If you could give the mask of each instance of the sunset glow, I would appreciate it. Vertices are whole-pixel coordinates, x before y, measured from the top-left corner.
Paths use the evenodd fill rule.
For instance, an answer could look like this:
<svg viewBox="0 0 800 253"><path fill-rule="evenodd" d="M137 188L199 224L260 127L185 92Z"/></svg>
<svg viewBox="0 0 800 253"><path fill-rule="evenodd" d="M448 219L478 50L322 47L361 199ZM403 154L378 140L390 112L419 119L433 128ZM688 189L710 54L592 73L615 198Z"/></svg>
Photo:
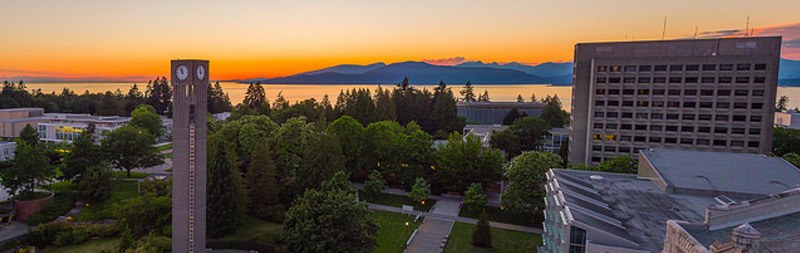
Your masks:
<svg viewBox="0 0 800 253"><path fill-rule="evenodd" d="M0 30L6 35L0 44L0 77L35 76L129 80L143 80L168 74L170 58L202 58L212 60L212 80L282 76L344 63L360 64L425 60L450 64L455 61L514 62L533 64L551 61L571 61L575 42L660 39L663 17L668 16L666 38L692 38L697 25L700 37L741 35L749 15L755 35L784 35L783 58L800 59L800 0L755 1L699 1L680 0L664 2L615 0L611 1L454 1L223 1L51 1L5 1L2 5L5 15Z"/></svg>

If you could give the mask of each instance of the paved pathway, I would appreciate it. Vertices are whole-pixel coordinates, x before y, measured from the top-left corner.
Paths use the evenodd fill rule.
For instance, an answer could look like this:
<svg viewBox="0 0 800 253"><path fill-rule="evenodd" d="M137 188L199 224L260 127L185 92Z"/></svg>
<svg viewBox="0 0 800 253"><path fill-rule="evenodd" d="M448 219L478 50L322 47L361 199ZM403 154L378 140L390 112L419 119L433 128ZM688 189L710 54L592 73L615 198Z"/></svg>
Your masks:
<svg viewBox="0 0 800 253"><path fill-rule="evenodd" d="M14 221L9 224L0 225L0 244L8 240L11 240L24 235L28 233L28 226L21 222Z"/></svg>
<svg viewBox="0 0 800 253"><path fill-rule="evenodd" d="M542 234L542 230L538 228L529 227L497 222L490 221L489 223L491 227L499 228L518 231L527 233L538 234ZM438 214L427 212L416 211L412 214L420 214L424 217L428 218L432 218L445 220L449 220L473 224L477 224L477 220L470 218L446 215ZM368 203L369 209L384 211L400 213L407 213L402 210L402 208L382 205Z"/></svg>
<svg viewBox="0 0 800 253"><path fill-rule="evenodd" d="M173 165L173 161L169 158L165 158L164 160L164 164L156 166L140 169L132 170L134 171L138 171L143 172L149 174L172 174L166 169L171 169Z"/></svg>
<svg viewBox="0 0 800 253"><path fill-rule="evenodd" d="M418 229L416 235L404 252L409 253L413 253L422 252L426 253L435 252L439 252L443 250L444 242L444 238L450 234L454 221L432 218L426 218Z"/></svg>

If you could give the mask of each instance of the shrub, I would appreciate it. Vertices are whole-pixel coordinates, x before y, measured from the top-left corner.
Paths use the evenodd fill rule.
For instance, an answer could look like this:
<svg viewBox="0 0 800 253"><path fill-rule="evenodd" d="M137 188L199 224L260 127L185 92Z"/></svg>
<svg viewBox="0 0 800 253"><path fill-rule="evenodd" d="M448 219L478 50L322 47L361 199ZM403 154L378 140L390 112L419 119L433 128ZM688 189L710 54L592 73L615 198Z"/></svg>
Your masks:
<svg viewBox="0 0 800 253"><path fill-rule="evenodd" d="M43 210L38 213L32 215L28 217L27 222L29 226L34 226L52 221L56 219L57 217L65 214L72 208L73 208L78 198L76 193L70 192L56 192L53 201L44 207Z"/></svg>
<svg viewBox="0 0 800 253"><path fill-rule="evenodd" d="M488 221L488 216L486 212L482 212L478 221L476 229L473 234L472 243L475 246L483 248L491 248L492 238Z"/></svg>
<svg viewBox="0 0 800 253"><path fill-rule="evenodd" d="M250 240L234 239L213 239L207 241L206 246L210 249L224 249L247 250L247 251L254 250L263 253L271 253L276 252L276 246L271 244L259 241Z"/></svg>

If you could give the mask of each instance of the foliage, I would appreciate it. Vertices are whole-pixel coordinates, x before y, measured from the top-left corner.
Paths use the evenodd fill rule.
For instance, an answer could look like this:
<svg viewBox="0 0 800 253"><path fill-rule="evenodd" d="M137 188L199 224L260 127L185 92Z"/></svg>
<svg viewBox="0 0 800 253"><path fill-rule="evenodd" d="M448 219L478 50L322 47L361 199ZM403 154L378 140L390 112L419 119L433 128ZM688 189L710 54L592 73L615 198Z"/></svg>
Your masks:
<svg viewBox="0 0 800 253"><path fill-rule="evenodd" d="M502 198L502 207L516 212L533 213L543 207L544 192L541 186L546 180L545 173L552 168L556 168L562 164L561 159L555 154L548 152L527 151L512 159L505 167L505 177L509 182L508 188Z"/></svg>
<svg viewBox="0 0 800 253"><path fill-rule="evenodd" d="M590 169L603 172L624 173L637 173L638 169L637 161L632 158L626 155L617 156L607 159L597 166L596 165Z"/></svg>
<svg viewBox="0 0 800 253"><path fill-rule="evenodd" d="M787 153L782 156L782 158L791 163L795 166L798 167L800 167L800 155L799 155L796 153Z"/></svg>
<svg viewBox="0 0 800 253"><path fill-rule="evenodd" d="M305 118L293 118L282 124L275 132L272 136L273 150L278 159L276 165L280 175L287 175L296 171L300 168L303 158L309 148L309 143L314 133L310 125L308 125Z"/></svg>
<svg viewBox="0 0 800 253"><path fill-rule="evenodd" d="M563 167L568 167L569 145L569 140L568 140L564 142L563 141L559 149L558 154L560 158L561 158L563 163Z"/></svg>
<svg viewBox="0 0 800 253"><path fill-rule="evenodd" d="M774 155L781 156L788 153L796 153L800 154L800 130L793 129L780 127L775 127L773 134L773 151Z"/></svg>
<svg viewBox="0 0 800 253"><path fill-rule="evenodd" d="M214 113L229 112L232 110L232 105L229 96L223 90L218 80L213 86L209 85L207 97L207 108L208 112L214 114Z"/></svg>
<svg viewBox="0 0 800 253"><path fill-rule="evenodd" d="M145 103L152 106L158 114L163 115L168 115L171 113L172 101L172 91L169 82L165 77L161 77L160 79L158 78L151 82L148 82L146 91L145 96Z"/></svg>
<svg viewBox="0 0 800 253"><path fill-rule="evenodd" d="M344 154L346 168L351 175L355 178L363 179L366 177L367 171L365 167L362 150L364 150L363 146L365 141L364 134L364 128L356 119L346 115L337 119L328 125L326 132L327 134L331 134L337 137L341 145L343 156Z"/></svg>
<svg viewBox="0 0 800 253"><path fill-rule="evenodd" d="M463 192L472 183L487 183L496 181L500 179L503 160L503 155L495 149L490 148L484 149L480 140L476 136L468 135L464 139L460 133L454 133L449 136L447 144L439 147L439 156L436 169L435 177L442 187L449 191L456 192Z"/></svg>
<svg viewBox="0 0 800 253"><path fill-rule="evenodd" d="M207 206L207 212L208 236L211 238L219 238L235 232L236 228L239 224L241 215L240 208L239 189L234 176L238 171L234 169L228 159L223 141L220 139L209 144L211 145L217 145L209 159L207 187L207 202L212 204Z"/></svg>
<svg viewBox="0 0 800 253"><path fill-rule="evenodd" d="M246 108L262 115L269 114L270 110L269 102L266 97L266 94L263 87L260 82L253 84L251 83L248 87L242 105Z"/></svg>
<svg viewBox="0 0 800 253"><path fill-rule="evenodd" d="M430 194L430 184L423 178L417 178L413 186L409 196L416 206L421 206L423 202L427 200Z"/></svg>
<svg viewBox="0 0 800 253"><path fill-rule="evenodd" d="M542 142L543 138L548 135L550 127L547 122L539 118L532 116L527 116L516 120L509 126L508 130L512 132L519 137L520 145L521 150L525 151L534 150L540 150L543 143Z"/></svg>
<svg viewBox="0 0 800 253"><path fill-rule="evenodd" d="M309 147L302 159L300 168L293 172L294 184L297 188L297 193L301 193L310 188L318 188L324 181L332 176L336 172L345 170L345 158L342 153L342 150L337 138L329 134L320 133L312 135L310 140Z"/></svg>
<svg viewBox="0 0 800 253"><path fill-rule="evenodd" d="M39 134L36 129L33 128L30 124L26 124L24 128L20 131L20 135L19 139L24 142L31 146L36 146L39 142L39 138L40 138Z"/></svg>
<svg viewBox="0 0 800 253"><path fill-rule="evenodd" d="M110 197L114 185L114 181L112 181L112 169L110 163L106 162L100 162L100 163L89 166L81 176L81 180L78 182L77 186L81 199L90 202L100 202Z"/></svg>
<svg viewBox="0 0 800 253"><path fill-rule="evenodd" d="M481 210L483 210L488 201L487 199L487 195L484 193L482 185L478 183L474 183L469 186L469 188L465 191L463 204L464 208L468 209L472 212L478 212Z"/></svg>
<svg viewBox="0 0 800 253"><path fill-rule="evenodd" d="M29 216L26 222L30 226L35 226L41 224L50 222L54 220L59 216L66 214L69 210L75 206L75 202L79 199L78 198L77 194L73 192L56 192L52 201L48 204L39 212Z"/></svg>
<svg viewBox="0 0 800 253"><path fill-rule="evenodd" d="M369 175L367 179L364 184L364 194L366 199L374 199L380 194L382 190L386 188L386 183L383 179L381 174L377 171L373 170Z"/></svg>
<svg viewBox="0 0 800 253"><path fill-rule="evenodd" d="M79 183L86 168L92 165L100 163L105 158L99 146L93 140L93 134L88 131L83 131L77 138L73 140L72 147L64 160L64 165L61 170L63 174L61 178L65 180L73 180L73 183Z"/></svg>
<svg viewBox="0 0 800 253"><path fill-rule="evenodd" d="M148 132L131 125L125 125L110 132L105 139L102 140L102 150L104 151L114 167L125 170L130 178L130 172L134 169L155 166L163 163L163 159L154 144L155 144L155 137Z"/></svg>
<svg viewBox="0 0 800 253"><path fill-rule="evenodd" d="M45 156L42 145L33 146L24 141L18 141L15 148L15 157L9 162L3 163L4 168L0 168L0 178L2 183L8 190L10 194L15 195L17 199L24 199L33 194L34 189L45 184L46 180L56 175L47 156Z"/></svg>
<svg viewBox="0 0 800 253"><path fill-rule="evenodd" d="M302 197L298 198L286 214L284 225L283 241L290 252L373 252L376 246L378 227L365 202L355 202L354 189L347 190L334 186L342 183L325 182L321 192L311 188L305 192ZM336 180L347 179L347 175L340 171Z"/></svg>
<svg viewBox="0 0 800 253"><path fill-rule="evenodd" d="M483 94L478 96L477 102L490 102L490 98L489 95L488 90L485 90Z"/></svg>
<svg viewBox="0 0 800 253"><path fill-rule="evenodd" d="M164 128L163 123L160 116L156 113L156 109L149 105L145 104L143 105L139 105L135 110L131 112L131 117L130 124L136 127L147 131L156 138L161 137L164 133Z"/></svg>
<svg viewBox="0 0 800 253"><path fill-rule="evenodd" d="M61 247L71 245L81 244L87 241L92 237L98 237L102 238L114 236L119 233L120 229L116 224L87 224L51 223L46 224L41 224L30 229L27 239L28 243L43 248L49 245L55 245Z"/></svg>
<svg viewBox="0 0 800 253"><path fill-rule="evenodd" d="M503 120L502 124L505 125L509 125L513 124L513 122L519 118L525 117L528 116L527 113L523 112L520 113L518 109L516 108L512 108Z"/></svg>
<svg viewBox="0 0 800 253"><path fill-rule="evenodd" d="M472 235L477 225L460 222L454 222L447 244L444 250L445 253L457 253L461 252L482 253L496 252L511 253L522 253L537 252L538 246L542 245L542 239L540 235L517 231L495 228L491 228L492 242L492 248L489 249L476 247L472 243Z"/></svg>
<svg viewBox="0 0 800 253"><path fill-rule="evenodd" d="M253 151L252 160L246 173L246 184L249 202L248 205L248 212L254 216L265 220L278 222L282 221L282 215L284 208L279 199L279 186L276 180L276 170L272 160L272 156L269 150L269 144L263 141L256 145Z"/></svg>
<svg viewBox="0 0 800 253"><path fill-rule="evenodd" d="M562 105L557 95L550 97L549 95L541 101L546 104L545 105L540 116L551 128L558 128L563 127L568 124L569 119L569 115L566 111L562 110Z"/></svg>
<svg viewBox="0 0 800 253"><path fill-rule="evenodd" d="M162 196L171 196L172 182L171 178L160 180L147 180L139 183L139 188L141 192L141 195Z"/></svg>
<svg viewBox="0 0 800 253"><path fill-rule="evenodd" d="M459 93L463 96L462 101L467 102L476 102L477 100L474 93L474 88L471 82L469 81L468 80L464 87Z"/></svg>
<svg viewBox="0 0 800 253"><path fill-rule="evenodd" d="M517 134L508 129L501 130L492 130L492 133L490 141L490 146L497 149L505 151L508 156L511 157L518 155L522 152L521 143Z"/></svg>
<svg viewBox="0 0 800 253"><path fill-rule="evenodd" d="M155 234L152 232L140 239L140 241L136 242L136 247L128 249L124 252L138 253L140 252L155 253L166 253L171 252L171 246L172 241L170 237Z"/></svg>
<svg viewBox="0 0 800 253"><path fill-rule="evenodd" d="M781 96L775 105L775 111L778 112L783 112L787 110L787 106L789 101L789 97L784 95L785 96Z"/></svg>
<svg viewBox="0 0 800 253"><path fill-rule="evenodd" d="M165 227L170 225L171 217L171 209L172 207L170 198L166 196L160 196L145 195L133 198L125 202L121 207L117 209L117 222L124 231L128 231L133 237L137 238L148 234L152 232L166 235L165 231Z"/></svg>
<svg viewBox="0 0 800 253"><path fill-rule="evenodd" d="M473 233L472 244L478 247L485 248L492 248L492 241L491 230L488 221L488 216L484 210L479 217L478 222L476 228Z"/></svg>

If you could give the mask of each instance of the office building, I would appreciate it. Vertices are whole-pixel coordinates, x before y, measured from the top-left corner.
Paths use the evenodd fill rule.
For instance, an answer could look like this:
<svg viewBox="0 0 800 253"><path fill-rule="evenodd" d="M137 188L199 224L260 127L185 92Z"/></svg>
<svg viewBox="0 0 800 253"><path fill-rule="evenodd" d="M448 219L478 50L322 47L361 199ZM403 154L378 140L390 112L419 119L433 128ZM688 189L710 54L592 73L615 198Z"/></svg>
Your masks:
<svg viewBox="0 0 800 253"><path fill-rule="evenodd" d="M94 125L94 131L95 140L99 142L108 133L130 122L130 117L110 116L95 116L87 114L51 113L44 114L44 122L38 123L37 128L40 136L40 140L50 142L65 142L70 143L91 126L89 125Z"/></svg>
<svg viewBox="0 0 800 253"><path fill-rule="evenodd" d="M14 138L18 137L23 128L27 125L36 128L38 123L47 122L44 118L44 109L40 108L15 108L11 109L0 109L0 137L5 138Z"/></svg>
<svg viewBox="0 0 800 253"><path fill-rule="evenodd" d="M1 141L0 142L0 161L3 161L13 159L15 152L16 144L15 142Z"/></svg>
<svg viewBox="0 0 800 253"><path fill-rule="evenodd" d="M173 96L173 121L172 134L173 138L172 207L172 252L206 252L206 177L207 93L209 85L208 76L209 62L204 60L172 60L171 65Z"/></svg>
<svg viewBox="0 0 800 253"><path fill-rule="evenodd" d="M741 251L713 251L712 249L730 248L732 235L742 225L749 224L760 231L762 252L783 252L784 246L798 243L787 234L800 234L800 206L798 186L800 182L800 169L780 158L756 154L655 149L641 151L638 175L577 170L553 169L547 172L543 245L539 252L738 252ZM676 223L683 227L682 236L676 236ZM794 224L778 226L780 222ZM695 238L690 241L685 233ZM752 239L752 233L745 235Z"/></svg>
<svg viewBox="0 0 800 253"><path fill-rule="evenodd" d="M800 129L800 112L794 111L787 111L785 112L775 112L774 120L775 126L788 128L795 129Z"/></svg>
<svg viewBox="0 0 800 253"><path fill-rule="evenodd" d="M544 104L537 102L457 102L457 109L458 115L465 118L467 123L472 124L503 124L503 121L512 109L516 109L521 114L531 115L536 116L540 115L544 107Z"/></svg>
<svg viewBox="0 0 800 253"><path fill-rule="evenodd" d="M772 142L773 110L775 102L781 37L745 37L739 38L604 43L579 43L575 47L569 158L571 164L597 164L613 156L626 155L636 156L640 149L665 147L692 150L707 150L733 152L770 153Z"/></svg>
<svg viewBox="0 0 800 253"><path fill-rule="evenodd" d="M558 153L563 145L569 141L569 128L553 128L548 131L550 133L544 137L543 144L543 150L549 152Z"/></svg>

